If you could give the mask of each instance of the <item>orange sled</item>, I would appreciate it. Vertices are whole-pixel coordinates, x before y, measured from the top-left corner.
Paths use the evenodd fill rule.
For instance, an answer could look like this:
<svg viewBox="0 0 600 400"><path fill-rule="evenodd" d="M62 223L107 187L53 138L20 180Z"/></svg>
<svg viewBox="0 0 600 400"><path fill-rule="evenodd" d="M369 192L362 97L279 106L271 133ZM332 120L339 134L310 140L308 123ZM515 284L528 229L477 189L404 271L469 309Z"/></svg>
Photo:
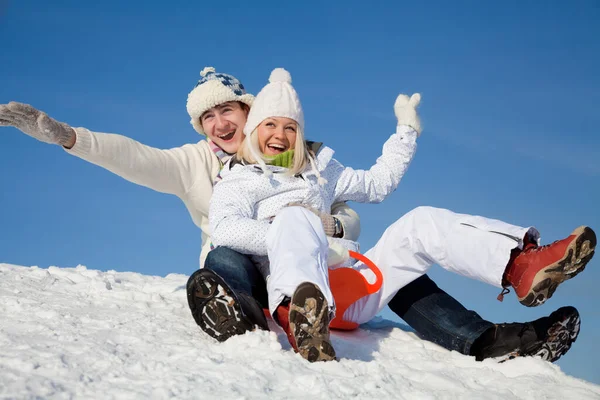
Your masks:
<svg viewBox="0 0 600 400"><path fill-rule="evenodd" d="M347 309L355 302L364 297L375 293L380 290L383 282L383 277L378 267L369 259L365 256L357 252L349 251L349 256L364 263L375 274L376 278L375 282L371 284L367 281L361 273L354 269L347 267L342 267L329 270L329 280L330 286L336 305L336 316L330 323L330 329L347 330L353 330L358 327L358 323L342 320L343 316ZM270 317L269 309L264 310L266 316Z"/></svg>
<svg viewBox="0 0 600 400"><path fill-rule="evenodd" d="M346 310L354 303L365 296L376 293L381 288L383 281L383 277L378 267L369 259L365 256L357 252L349 251L350 257L363 262L375 274L376 278L375 282L371 285L361 273L351 268L343 267L329 270L329 278L331 290L336 304L336 316L330 323L330 328L342 330L352 330L358 327L358 323L342 320L343 316Z"/></svg>

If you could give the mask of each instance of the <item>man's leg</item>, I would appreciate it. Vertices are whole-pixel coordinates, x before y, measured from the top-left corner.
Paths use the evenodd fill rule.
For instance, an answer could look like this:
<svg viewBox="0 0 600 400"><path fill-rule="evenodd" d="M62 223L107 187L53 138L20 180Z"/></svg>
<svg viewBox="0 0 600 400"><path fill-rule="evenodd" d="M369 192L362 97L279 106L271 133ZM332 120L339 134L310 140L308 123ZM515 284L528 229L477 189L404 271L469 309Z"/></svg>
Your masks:
<svg viewBox="0 0 600 400"><path fill-rule="evenodd" d="M455 299L437 286L427 275L423 275L399 290L389 303L389 308L410 325L423 339L431 341L449 350L454 350L466 355L475 356L478 361L488 358L497 358L504 360L520 356L538 356L547 361L554 362L567 352L579 334L580 324L580 315L574 307L562 307L549 315L531 322L494 324L481 318L476 312L467 309Z"/></svg>
<svg viewBox="0 0 600 400"><path fill-rule="evenodd" d="M467 309L455 299L439 288L427 275L423 275L400 289L388 304L391 310L410 325L424 339L435 343L449 350L454 350L469 356L471 345L487 330L492 328L494 324L481 318L476 312Z"/></svg>
<svg viewBox="0 0 600 400"><path fill-rule="evenodd" d="M546 361L553 362L557 360L570 349L572 343L576 341L580 328L580 317L578 311L573 307L567 306L560 308L549 315L530 322L522 323L510 323L496 324L490 329L482 334L471 346L470 355L475 356L478 361L488 358L495 358L503 361L520 356L537 356Z"/></svg>
<svg viewBox="0 0 600 400"><path fill-rule="evenodd" d="M268 304L266 284L265 280L256 266L252 261L248 255L240 253L226 247L217 247L208 253L204 266L204 268L213 271L224 279L231 288L237 292L242 292L255 298L263 308L268 308Z"/></svg>
<svg viewBox="0 0 600 400"><path fill-rule="evenodd" d="M268 325L260 301L267 303L264 279L248 256L236 252L230 249L220 247L209 252L205 263L205 267L195 272L189 279L187 285L187 292L188 302L193 318L203 331L219 341L224 341L232 336L242 334L257 327L268 331ZM255 293L259 298L252 297Z"/></svg>

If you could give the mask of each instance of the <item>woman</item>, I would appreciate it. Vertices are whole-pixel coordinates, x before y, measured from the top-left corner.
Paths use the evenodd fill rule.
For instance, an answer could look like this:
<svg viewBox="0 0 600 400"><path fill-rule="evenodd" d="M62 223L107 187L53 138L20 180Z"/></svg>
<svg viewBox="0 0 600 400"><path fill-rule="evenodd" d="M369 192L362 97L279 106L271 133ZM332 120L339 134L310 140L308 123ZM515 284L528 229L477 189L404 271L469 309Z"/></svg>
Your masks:
<svg viewBox="0 0 600 400"><path fill-rule="evenodd" d="M14 103L0 105L0 126L14 127L41 141L62 146L67 152L106 169L130 181L162 192L176 195L184 202L194 222L202 231L201 268L190 277L187 287L189 304L194 318L204 331L224 341L233 334L243 333L257 325L266 329L266 322L262 316L262 307L267 305L265 280L248 256L224 247L210 251L210 233L207 220L209 200L212 194L212 185L222 165L238 148L244 137L242 132L253 98L236 78L208 67L202 71L201 78L188 95L187 108L194 129L208 139L169 150L155 149L121 135L94 132L84 128L73 128L26 104ZM579 315L574 308L562 308L542 319L525 323L497 324L484 320L476 313L465 308L424 275L400 290L390 303L390 308L426 339L435 342L448 349L475 356L480 359L507 355L516 349L531 348L531 343L540 344L526 354L533 354L550 341L552 326L563 326L565 321L573 322L569 337L575 338L579 330ZM341 202L332 212L333 216L321 212L320 218L328 235L356 240L360 231L358 216ZM210 294L218 280L236 302L223 302L224 299ZM569 348L571 341L563 343L562 350L545 359L554 361ZM244 321L230 318L236 311L240 315L253 316ZM207 282L212 283L204 299L203 290ZM525 336L518 334L525 331L533 333Z"/></svg>
<svg viewBox="0 0 600 400"><path fill-rule="evenodd" d="M255 100L244 129L247 138L238 154L222 171L222 181L215 186L209 214L213 244L253 255L267 281L270 313L286 332L294 349L311 362L336 358L329 336L329 323L335 309L328 278L328 240L317 217L304 207L289 207L290 203L302 203L321 212L338 201L380 202L395 190L414 156L420 125L416 110L421 96L399 96L394 107L398 122L397 132L388 139L376 164L366 172L344 167L334 159L332 149L309 149L304 140L304 118L302 108L287 71L277 68ZM548 246L538 247L538 231L481 217L456 214L447 210L419 207L401 218L389 227L375 247L366 253L380 269L383 276L383 286L377 293L364 297L347 309L343 319L359 323L367 322L386 306L400 289L423 274L434 262L454 272L498 286L514 288L522 304L535 307L550 298L558 285L581 271L593 255L596 243L595 233L589 227L579 227L567 238ZM372 280L371 271L361 263L351 259L335 266L350 265ZM340 239L339 243L349 250L357 251L357 242ZM272 164L273 159L284 159L287 163Z"/></svg>

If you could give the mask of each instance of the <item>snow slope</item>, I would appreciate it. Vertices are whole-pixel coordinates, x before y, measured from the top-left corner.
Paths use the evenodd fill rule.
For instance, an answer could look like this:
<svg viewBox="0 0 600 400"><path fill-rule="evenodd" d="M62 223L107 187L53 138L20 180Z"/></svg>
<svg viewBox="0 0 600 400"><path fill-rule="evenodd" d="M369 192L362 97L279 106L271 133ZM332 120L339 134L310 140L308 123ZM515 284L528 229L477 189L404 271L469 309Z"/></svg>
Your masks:
<svg viewBox="0 0 600 400"><path fill-rule="evenodd" d="M255 399L260 398L300 398L423 399L451 398L470 399L600 399L600 386L565 375L558 366L535 359L519 359L501 364L489 360L482 363L417 338L402 325L383 320L371 323L356 332L336 334L333 340L340 362L310 364L293 353L282 332L253 332L220 344L202 332L195 324L188 310L184 286L188 277L179 274L157 277L131 273L89 270L84 267L46 269L0 264L0 398L183 398Z"/></svg>

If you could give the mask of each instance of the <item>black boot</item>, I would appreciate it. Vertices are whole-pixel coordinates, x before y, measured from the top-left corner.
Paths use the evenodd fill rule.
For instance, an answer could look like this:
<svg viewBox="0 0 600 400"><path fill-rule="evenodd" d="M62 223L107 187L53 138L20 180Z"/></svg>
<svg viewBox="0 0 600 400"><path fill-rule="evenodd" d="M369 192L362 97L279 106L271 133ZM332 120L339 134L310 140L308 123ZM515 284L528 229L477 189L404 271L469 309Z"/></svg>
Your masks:
<svg viewBox="0 0 600 400"><path fill-rule="evenodd" d="M475 356L477 361L481 361L487 358L499 358L500 362L521 356L540 356L543 360L554 362L567 352L579 334L580 326L580 317L578 311L573 307L561 307L548 316L528 323L516 323L498 324L484 332L473 344L470 353Z"/></svg>
<svg viewBox="0 0 600 400"><path fill-rule="evenodd" d="M189 307L196 322L204 332L221 342L226 340L235 335L239 335L254 330L256 325L261 330L269 330L266 318L261 307L255 299L244 293L235 293L219 275L208 269L200 269L191 276L187 283L187 294Z"/></svg>

